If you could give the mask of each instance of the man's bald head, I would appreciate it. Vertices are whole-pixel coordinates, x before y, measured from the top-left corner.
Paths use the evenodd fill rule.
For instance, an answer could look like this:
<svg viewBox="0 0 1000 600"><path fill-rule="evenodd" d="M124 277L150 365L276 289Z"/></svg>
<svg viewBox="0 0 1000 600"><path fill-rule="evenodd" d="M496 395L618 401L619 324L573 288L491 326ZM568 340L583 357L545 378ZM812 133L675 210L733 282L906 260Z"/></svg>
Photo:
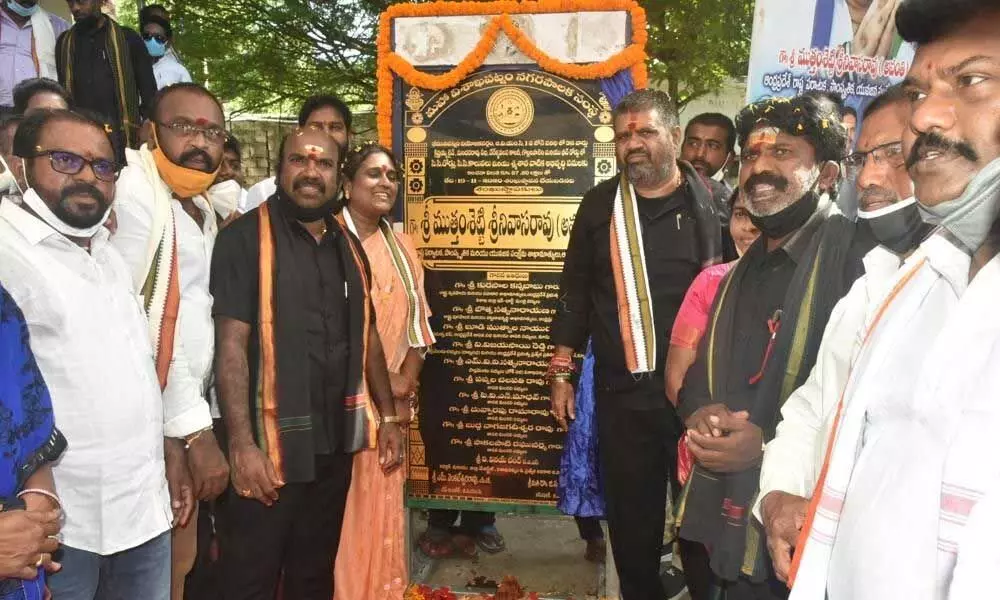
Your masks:
<svg viewBox="0 0 1000 600"><path fill-rule="evenodd" d="M297 129L284 137L279 148L279 160L276 172L277 186L301 208L316 208L331 202L336 198L339 188L340 149L336 141L323 131L314 129Z"/></svg>

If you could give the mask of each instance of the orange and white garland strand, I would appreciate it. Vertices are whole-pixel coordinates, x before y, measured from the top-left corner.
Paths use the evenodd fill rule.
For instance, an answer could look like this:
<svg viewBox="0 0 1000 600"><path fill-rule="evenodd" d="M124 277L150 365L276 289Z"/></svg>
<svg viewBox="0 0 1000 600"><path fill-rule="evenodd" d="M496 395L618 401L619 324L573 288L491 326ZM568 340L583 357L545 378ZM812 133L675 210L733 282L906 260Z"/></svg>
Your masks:
<svg viewBox="0 0 1000 600"><path fill-rule="evenodd" d="M395 4L381 15L378 39L377 98L376 110L379 139L384 146L392 147L393 73L411 85L428 90L439 91L455 87L485 63L502 30L522 53L538 64L544 71L570 79L595 79L609 77L626 68L630 68L636 90L645 88L648 82L645 48L647 37L645 12L634 0L543 0L519 2L502 0L494 2L438 2L419 4ZM625 10L630 12L633 42L618 53L601 62L583 65L563 62L546 54L516 26L510 15L567 12L610 11ZM469 16L495 13L474 49L450 71L438 75L421 72L390 48L392 20L401 17L442 16Z"/></svg>

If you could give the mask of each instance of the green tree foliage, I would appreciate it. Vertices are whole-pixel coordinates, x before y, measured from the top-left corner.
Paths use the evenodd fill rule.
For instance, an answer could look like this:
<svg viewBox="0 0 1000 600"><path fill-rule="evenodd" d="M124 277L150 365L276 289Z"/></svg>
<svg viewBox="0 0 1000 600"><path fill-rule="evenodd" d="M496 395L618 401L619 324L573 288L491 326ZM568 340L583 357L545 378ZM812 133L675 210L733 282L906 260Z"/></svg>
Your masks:
<svg viewBox="0 0 1000 600"><path fill-rule="evenodd" d="M647 52L652 60L649 66L652 81L666 89L681 107L695 98L718 90L727 77L743 77L747 73L754 4L754 0L646 0L641 3L647 14L649 37Z"/></svg>
<svg viewBox="0 0 1000 600"><path fill-rule="evenodd" d="M301 99L313 93L335 92L356 103L369 104L374 102L375 76L375 43L379 14L390 4L389 0L169 0L161 3L170 10L175 36L175 46L193 78L208 85L213 91L238 111L294 113Z"/></svg>
<svg viewBox="0 0 1000 600"><path fill-rule="evenodd" d="M302 98L314 93L335 92L357 104L374 104L376 39L379 14L397 0L169 0L162 2L171 11L177 50L194 78L206 84L237 111L293 113ZM701 95L717 90L728 75L745 76L754 0L642 0L648 15L652 82L663 85L681 105ZM129 24L136 0L119 0L119 19Z"/></svg>

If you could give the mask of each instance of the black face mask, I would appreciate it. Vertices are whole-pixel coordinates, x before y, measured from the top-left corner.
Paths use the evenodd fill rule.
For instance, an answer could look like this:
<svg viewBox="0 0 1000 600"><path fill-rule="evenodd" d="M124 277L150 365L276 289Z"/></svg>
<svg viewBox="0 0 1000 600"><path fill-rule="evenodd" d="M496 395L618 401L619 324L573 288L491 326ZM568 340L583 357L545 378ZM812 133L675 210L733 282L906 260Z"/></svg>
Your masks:
<svg viewBox="0 0 1000 600"><path fill-rule="evenodd" d="M792 233L804 225L815 212L819 202L819 195L813 191L809 191L797 201L775 214L761 217L750 215L750 220L761 232L766 238L774 240L781 239Z"/></svg>
<svg viewBox="0 0 1000 600"><path fill-rule="evenodd" d="M299 206L281 187L278 187L276 193L278 199L281 204L284 211L297 221L304 223L309 223L318 221L330 216L334 213L338 203L336 198L332 199L320 206L307 208Z"/></svg>
<svg viewBox="0 0 1000 600"><path fill-rule="evenodd" d="M915 201L911 199L899 202L885 209L866 214L863 210L858 212L859 225L867 226L877 242L897 255L905 255L917 247L933 227L924 222L921 216L919 208Z"/></svg>

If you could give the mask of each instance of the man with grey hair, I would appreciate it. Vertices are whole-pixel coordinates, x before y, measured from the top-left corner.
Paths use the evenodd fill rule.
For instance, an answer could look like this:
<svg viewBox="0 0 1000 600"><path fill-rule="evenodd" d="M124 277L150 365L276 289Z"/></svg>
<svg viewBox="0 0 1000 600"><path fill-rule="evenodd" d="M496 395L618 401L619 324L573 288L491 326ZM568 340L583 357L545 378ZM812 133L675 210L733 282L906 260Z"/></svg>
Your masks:
<svg viewBox="0 0 1000 600"><path fill-rule="evenodd" d="M691 166L677 161L681 136L676 109L666 93L643 89L624 98L614 110L615 147L621 173L587 192L580 204L565 257L559 301L551 327L551 341L555 348L545 380L551 386L552 414L564 429L574 417L574 351L581 351L590 337L595 358L595 388L601 473L604 484L611 544L625 600L662 600L665 591L658 576L668 481L675 481L676 449L680 426L674 407L666 400L664 374L669 332L689 285L702 268L721 260L721 234L709 191Z"/></svg>

